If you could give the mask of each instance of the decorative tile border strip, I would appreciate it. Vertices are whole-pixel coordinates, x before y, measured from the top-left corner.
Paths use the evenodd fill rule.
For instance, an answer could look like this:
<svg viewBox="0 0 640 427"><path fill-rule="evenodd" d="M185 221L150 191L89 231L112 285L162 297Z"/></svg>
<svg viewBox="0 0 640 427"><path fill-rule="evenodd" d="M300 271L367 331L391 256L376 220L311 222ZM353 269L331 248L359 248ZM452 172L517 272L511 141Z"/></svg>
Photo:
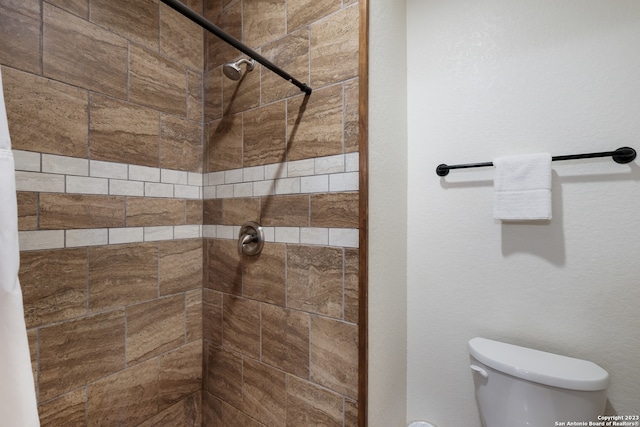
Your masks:
<svg viewBox="0 0 640 427"><path fill-rule="evenodd" d="M309 193L358 191L358 153L353 153L203 174L181 171L83 159L17 150L13 150L16 172L16 186L19 191L193 199L230 198ZM19 233L21 250L61 249L66 248L194 238L209 238L236 239L241 225L177 225L170 226L23 231ZM348 247L358 248L358 229L300 227L264 227L266 242Z"/></svg>
<svg viewBox="0 0 640 427"><path fill-rule="evenodd" d="M19 236L20 250L25 251L57 249L160 241L196 238L215 238L236 240L241 226L215 225L179 225L177 226L165 226L86 229L20 231ZM357 229L322 228L304 227L264 227L265 237L266 242L355 248L359 245Z"/></svg>
<svg viewBox="0 0 640 427"><path fill-rule="evenodd" d="M198 199L228 198L310 193L332 193L358 190L358 153L352 153L203 174L190 172L76 158L17 150L13 150L16 168L16 185L18 191L48 192L82 194Z"/></svg>

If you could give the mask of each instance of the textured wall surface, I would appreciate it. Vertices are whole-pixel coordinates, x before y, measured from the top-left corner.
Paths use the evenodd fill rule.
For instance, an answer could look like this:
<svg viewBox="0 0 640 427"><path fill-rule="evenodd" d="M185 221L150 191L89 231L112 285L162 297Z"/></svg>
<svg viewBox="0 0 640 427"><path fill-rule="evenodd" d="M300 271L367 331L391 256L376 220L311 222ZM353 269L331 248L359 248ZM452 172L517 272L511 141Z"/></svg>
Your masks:
<svg viewBox="0 0 640 427"><path fill-rule="evenodd" d="M205 245L204 320L205 359L203 401L203 425L237 426L353 426L357 425L358 377L358 36L359 9L357 2L280 0L276 1L205 1L205 15L213 22L313 88L312 96L304 98L299 89L260 65L236 82L222 76L222 65L241 56L212 36L207 38L204 83L205 88L204 229ZM236 240L229 240L245 221L256 221L265 227L268 241L259 257L238 256Z"/></svg>
<svg viewBox="0 0 640 427"><path fill-rule="evenodd" d="M188 5L315 88L313 96L306 100L295 87L259 66L237 83L222 77L221 65L239 54L157 0L123 1L0 0L0 59L16 166L24 303L42 425L246 426L251 425L357 425L358 361L358 3L351 1L187 1ZM263 253L255 259L239 258L235 244L239 228L247 219L263 223L267 242Z"/></svg>
<svg viewBox="0 0 640 427"><path fill-rule="evenodd" d="M453 172L444 179L434 174L436 165L490 161L497 156L544 152L560 155L613 150L626 145L638 147L640 86L636 77L640 71L640 4L634 1L551 1L519 3L499 0L474 4L460 1L408 1L409 160L408 317L408 417L432 420L437 425L481 426L475 403L466 343L475 335L594 361L611 374L608 412L627 415L640 413L640 380L636 360L640 345L639 313L640 289L638 285L640 246L636 228L640 196L638 162L619 166L608 158L552 163L553 220L540 223L504 224L492 219L493 170L489 168Z"/></svg>
<svg viewBox="0 0 640 427"><path fill-rule="evenodd" d="M202 212L202 108L203 32L156 1L127 2L123 1L30 1L0 1L1 43L0 51L10 131L16 161L21 255L20 275L42 425L199 425L201 420L202 308L203 247L201 236ZM174 46L173 33L185 34L191 42L186 46Z"/></svg>

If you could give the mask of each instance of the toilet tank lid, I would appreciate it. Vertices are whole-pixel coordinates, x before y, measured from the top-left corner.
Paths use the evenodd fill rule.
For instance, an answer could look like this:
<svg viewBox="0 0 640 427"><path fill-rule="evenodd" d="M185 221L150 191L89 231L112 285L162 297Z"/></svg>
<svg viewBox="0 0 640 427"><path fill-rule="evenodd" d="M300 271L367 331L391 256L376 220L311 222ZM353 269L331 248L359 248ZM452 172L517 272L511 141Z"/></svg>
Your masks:
<svg viewBox="0 0 640 427"><path fill-rule="evenodd" d="M468 348L471 355L480 362L494 369L519 378L538 383L561 388L584 391L594 391L606 389L609 385L609 375L604 369L592 362L514 345L477 337L468 341Z"/></svg>

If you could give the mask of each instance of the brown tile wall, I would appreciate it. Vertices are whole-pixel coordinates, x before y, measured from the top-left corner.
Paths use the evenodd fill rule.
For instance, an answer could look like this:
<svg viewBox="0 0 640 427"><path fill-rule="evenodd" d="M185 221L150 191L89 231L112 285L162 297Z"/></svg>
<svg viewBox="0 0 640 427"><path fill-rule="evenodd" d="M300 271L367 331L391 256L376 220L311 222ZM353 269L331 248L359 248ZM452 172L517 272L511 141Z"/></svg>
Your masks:
<svg viewBox="0 0 640 427"><path fill-rule="evenodd" d="M358 396L358 249L277 243L268 243L259 258L240 258L233 239L190 239L23 252L20 275L42 426L96 425L149 426L357 426ZM236 83L223 77L221 64L239 57L239 52L202 31L157 0L0 0L0 60L13 149L86 159L205 173L358 152L358 0L190 0L185 3L313 88L312 97L304 97L298 89L261 66ZM68 230L194 224L239 225L248 220L279 227L358 228L358 192L307 194L204 200L169 199L28 191L18 193L20 230Z"/></svg>
<svg viewBox="0 0 640 427"><path fill-rule="evenodd" d="M204 31L156 0L24 0L0 0L0 60L13 149L78 158L202 173ZM203 240L191 239L22 252L20 277L42 426L200 426L203 352L202 316ZM19 230L69 230L202 224L203 201L197 200L24 191L18 192ZM188 4L202 14L202 0L192 0Z"/></svg>
<svg viewBox="0 0 640 427"><path fill-rule="evenodd" d="M205 426L357 426L358 405L358 249L268 242L258 257L239 256L235 240L205 239L204 323L203 422ZM310 97L301 96L299 89L260 65L234 83L220 72L224 63L241 55L211 36L207 36L204 84L205 92L205 149L204 172L217 172L350 153L358 151L358 31L359 9L357 1L327 0L206 0L206 17L314 89ZM237 226L249 220L271 227L358 228L358 191L213 199L204 199L203 224Z"/></svg>

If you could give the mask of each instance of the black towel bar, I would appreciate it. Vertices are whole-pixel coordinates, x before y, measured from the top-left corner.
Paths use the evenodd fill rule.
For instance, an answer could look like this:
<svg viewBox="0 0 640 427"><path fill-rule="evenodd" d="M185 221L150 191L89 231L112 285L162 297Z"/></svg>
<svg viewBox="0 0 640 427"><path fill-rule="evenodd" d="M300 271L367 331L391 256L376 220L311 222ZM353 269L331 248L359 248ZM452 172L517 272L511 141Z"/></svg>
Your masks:
<svg viewBox="0 0 640 427"><path fill-rule="evenodd" d="M580 154L556 156L551 157L553 161L569 160L602 157L612 157L615 162L618 163L623 164L632 162L636 157L636 150L630 147L621 147L614 151ZM437 166L436 171L437 175L442 177L448 175L449 171L453 169L457 169L483 167L493 166L493 162L484 162L482 163L476 163L453 165L441 164Z"/></svg>

